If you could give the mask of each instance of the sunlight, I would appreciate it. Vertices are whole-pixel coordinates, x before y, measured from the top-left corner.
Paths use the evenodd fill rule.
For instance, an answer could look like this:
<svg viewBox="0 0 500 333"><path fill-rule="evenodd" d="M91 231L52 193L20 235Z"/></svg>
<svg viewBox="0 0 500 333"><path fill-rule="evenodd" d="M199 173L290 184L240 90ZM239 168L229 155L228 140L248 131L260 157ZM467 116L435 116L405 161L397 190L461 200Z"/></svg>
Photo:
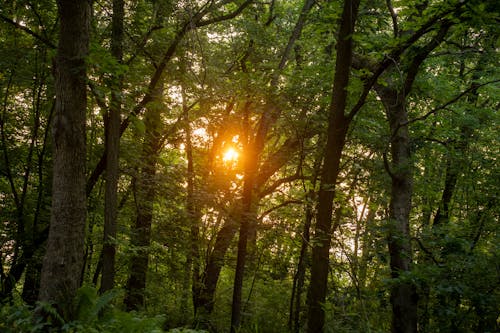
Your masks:
<svg viewBox="0 0 500 333"><path fill-rule="evenodd" d="M230 147L224 152L222 160L227 163L230 162L234 162L238 160L239 154L234 148Z"/></svg>

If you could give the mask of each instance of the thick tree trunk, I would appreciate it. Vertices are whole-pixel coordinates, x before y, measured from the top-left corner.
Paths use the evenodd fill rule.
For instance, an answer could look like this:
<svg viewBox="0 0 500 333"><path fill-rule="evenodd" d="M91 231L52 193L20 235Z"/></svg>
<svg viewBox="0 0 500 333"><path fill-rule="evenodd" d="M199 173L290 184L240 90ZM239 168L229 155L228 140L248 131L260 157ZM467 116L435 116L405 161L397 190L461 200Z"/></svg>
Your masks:
<svg viewBox="0 0 500 333"><path fill-rule="evenodd" d="M102 254L102 275L100 291L104 292L114 287L115 269L115 259L116 247L113 240L116 238L117 220L117 194L119 170L120 123L121 103L121 85L122 78L115 75L112 79L112 91L111 102L106 125L106 170L105 207L104 240ZM112 32L111 47L111 52L114 58L120 63L122 59L124 4L124 0L113 0Z"/></svg>
<svg viewBox="0 0 500 333"><path fill-rule="evenodd" d="M134 227L132 233L132 246L137 247L137 251L131 258L130 273L126 288L126 293L124 301L127 310L137 310L145 306L145 292L149 258L149 249L151 238L151 231L153 212L153 205L155 197L156 188L155 183L156 167L160 146L161 137L160 133L161 125L161 94L163 91L163 84L156 91L154 97L154 102L147 109L145 115L145 137L143 145L143 149L140 161L140 171L135 180L136 184L135 194L136 208L136 218Z"/></svg>
<svg viewBox="0 0 500 333"><path fill-rule="evenodd" d="M345 0L340 24L332 99L330 106L330 111L326 145L318 200L316 222L314 237L315 242L312 251L311 281L309 286L308 299L309 308L307 333L322 333L325 320L325 314L322 306L326 298L329 263L329 253L331 238L333 201L335 193L335 188L340 169L340 161L345 142L347 132L351 119L344 115L347 99L347 90L352 60L352 36L358 12L359 0Z"/></svg>
<svg viewBox="0 0 500 333"><path fill-rule="evenodd" d="M46 253L43 264L39 300L55 303L64 315L71 307L71 303L80 284L80 274L82 269L85 234L86 204L85 186L86 138L85 130L87 102L86 97L86 71L85 58L88 52L89 42L90 1L79 1L59 0L58 4L60 23L60 34L58 50L55 62L55 76L56 104L53 128L53 142L54 140L52 202L51 221Z"/></svg>

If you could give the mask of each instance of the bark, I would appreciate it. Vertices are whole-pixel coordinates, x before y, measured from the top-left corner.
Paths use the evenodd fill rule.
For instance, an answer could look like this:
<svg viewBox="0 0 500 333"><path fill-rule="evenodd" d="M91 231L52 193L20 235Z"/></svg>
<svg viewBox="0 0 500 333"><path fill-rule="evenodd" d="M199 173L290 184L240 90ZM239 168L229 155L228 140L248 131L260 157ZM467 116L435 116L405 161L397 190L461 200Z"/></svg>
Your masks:
<svg viewBox="0 0 500 333"><path fill-rule="evenodd" d="M241 202L242 210L239 232L237 261L236 266L233 288L233 295L231 313L231 325L230 329L231 333L235 333L239 329L241 322L241 317L242 291L244 274L247 251L247 244L250 232L256 220L254 205L254 194L255 196L254 185L260 156L267 131L262 132L258 132L255 138L252 142L248 139L250 130L248 122L248 113L249 103L245 106L246 134L247 143L245 147L244 172L244 182Z"/></svg>
<svg viewBox="0 0 500 333"><path fill-rule="evenodd" d="M125 299L124 300L127 310L137 310L143 308L145 304L145 299L144 295L146 286L146 281L149 259L149 249L151 238L151 231L153 212L153 203L155 199L155 184L156 166L159 155L161 139L160 131L161 129L161 93L163 92L162 85L159 86L162 87L157 89L154 96L155 103L151 105L147 108L145 116L145 135L140 162L140 170L135 180L136 186L135 190L136 214L135 224L132 231L132 246L138 248L131 257L130 274L127 282Z"/></svg>
<svg viewBox="0 0 500 333"><path fill-rule="evenodd" d="M106 176L104 226L104 240L102 254L102 275L100 292L104 292L114 287L115 270L115 260L116 246L113 241L116 237L117 221L117 194L119 171L120 124L121 102L120 94L121 96L122 77L113 74L111 86L112 90L111 102L107 119L106 134ZM118 63L122 63L123 51L123 36L124 0L113 0L112 32L111 45L111 53Z"/></svg>
<svg viewBox="0 0 500 333"><path fill-rule="evenodd" d="M59 0L58 5L60 24L60 36L55 65L56 106L53 127L53 169L52 206L50 228L41 276L39 300L56 303L59 311L66 315L70 315L71 303L79 287L80 275L83 266L86 208L85 181L86 144L85 139L86 107L86 71L85 58L88 52L89 40L90 3L86 1Z"/></svg>
<svg viewBox="0 0 500 333"><path fill-rule="evenodd" d="M405 107L405 99L398 96L398 92L390 89L379 93L386 109L392 135L391 137L392 175L391 196L388 225L389 229L388 243L390 258L391 278L396 279L401 278L410 271L411 260L412 256L410 238L409 216L411 208L412 186L412 179L410 145L408 126L399 126L408 121L407 113ZM417 333L417 297L415 285L409 282L396 281L390 290L390 300L392 307L392 333Z"/></svg>
<svg viewBox="0 0 500 333"><path fill-rule="evenodd" d="M390 259L391 276L395 281L390 292L390 300L392 307L392 333L417 333L417 319L418 297L414 283L404 280L404 274L411 272L412 255L409 219L411 208L411 200L413 192L413 180L409 130L408 114L406 108L406 99L412 88L413 84L422 64L428 56L441 42L445 37L451 25L450 21L444 20L436 34L429 42L420 48L414 47L415 53L407 62L405 71L397 74L404 79L402 88L388 78L388 85L383 87L376 84L375 88L384 106L390 129L391 163L390 167L387 165L391 178L391 197L389 210L388 233L388 244ZM397 280L403 277L403 281Z"/></svg>
<svg viewBox="0 0 500 333"><path fill-rule="evenodd" d="M309 308L307 333L322 333L325 320L325 314L322 306L326 298L329 263L329 253L331 238L333 201L335 193L335 188L340 169L340 162L351 117L346 117L345 112L347 100L347 90L352 60L352 37L358 12L359 0L345 0L340 25L337 49L337 55L332 97L329 112L329 120L325 153L321 175L314 237L315 241L312 251L311 279L309 288L308 299Z"/></svg>
<svg viewBox="0 0 500 333"><path fill-rule="evenodd" d="M314 214L314 211L311 203L314 199L314 191L310 190L306 196L306 209L305 220L302 233L302 238L303 238L300 251L299 260L296 273L294 277L290 307L289 321L288 326L291 331L298 333L300 329L300 316L302 304L301 298L305 280L305 275L308 262L308 253L307 249L310 241L310 229Z"/></svg>

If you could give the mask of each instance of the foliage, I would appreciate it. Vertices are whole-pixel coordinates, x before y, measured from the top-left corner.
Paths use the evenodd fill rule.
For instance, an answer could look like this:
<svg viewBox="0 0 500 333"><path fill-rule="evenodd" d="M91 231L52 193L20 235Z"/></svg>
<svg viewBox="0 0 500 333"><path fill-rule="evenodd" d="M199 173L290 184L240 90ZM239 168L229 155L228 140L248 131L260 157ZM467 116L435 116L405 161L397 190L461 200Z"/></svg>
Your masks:
<svg viewBox="0 0 500 333"><path fill-rule="evenodd" d="M34 302L49 225L52 180L51 125L55 94L51 68L57 42L58 20L55 1L0 0L0 303L0 332L162 332L202 332L202 328L224 333L228 330L237 253L237 231L232 232L220 261L222 269L216 285L213 311L201 325L194 317L193 295L196 277L204 284L207 267L218 241L229 227L239 226L247 153L270 118L259 156L252 196L254 220L243 288L242 332L288 332L292 293L301 300L297 310L299 330L306 328L307 288L310 282L311 250L318 240L305 238L313 228L327 128L342 3L338 1L315 1L283 67L279 67L305 0L253 1L235 17L212 24L189 22L202 9L204 23L219 19L246 1L125 1L123 63L110 54L112 7L110 1L93 1L91 48L88 59L87 177L99 172L87 195L87 228L82 278L85 286L78 292L73 319L63 318L54 306ZM393 158L390 143L393 136L380 98L372 89L359 113L352 120L343 154L332 218L337 228L332 229L325 332L388 332L391 320L390 288L400 282L412 282L419 293L419 323L422 332L454 331L477 332L498 330L500 295L498 280L500 265L498 131L500 93L498 7L495 1L423 1L393 0L394 17L390 12L391 1L361 1L359 18L353 38L355 55L347 97L348 108L357 101L376 63L389 62L392 69L376 81L380 87L399 87L410 62L445 24L451 24L442 42L423 60L410 91L403 91L408 120L413 184L409 225L412 249L411 270L395 278L391 275L387 239L392 175L388 162ZM99 296L105 201L102 164L107 118L113 92L111 80L119 75L124 83L117 95L121 101L123 134L121 138L116 247L116 290ZM122 304L133 258L143 253L147 256L145 300L136 312L124 312ZM136 245L138 207L142 199L137 187L144 167L155 170L146 188L151 190L151 235L148 245ZM396 57L392 54L426 21L456 6L461 8L432 22L408 50ZM222 156L228 146L240 152L238 161L225 163ZM300 261L304 264L303 289L296 290ZM146 108L157 117L153 134L146 118ZM158 159L150 166L145 151L154 148ZM149 92L161 86L161 97L153 101ZM446 218L437 224L436 218L447 206ZM159 140L154 147L146 147L151 135ZM43 319L34 314L41 311L48 315Z"/></svg>
<svg viewBox="0 0 500 333"><path fill-rule="evenodd" d="M157 333L164 332L162 325L165 320L164 316L147 317L139 313L128 313L120 310L112 304L118 294L115 290L98 296L96 288L85 286L78 290L78 295L75 301L78 311L76 319L71 321L65 321L51 305L40 303L34 308L23 304L9 305L2 306L0 312L2 319L0 326L1 331L6 333L27 332L111 332L124 332L135 333L144 332ZM177 328L166 331L173 333L203 333L204 331L182 328ZM42 312L44 316L37 315Z"/></svg>

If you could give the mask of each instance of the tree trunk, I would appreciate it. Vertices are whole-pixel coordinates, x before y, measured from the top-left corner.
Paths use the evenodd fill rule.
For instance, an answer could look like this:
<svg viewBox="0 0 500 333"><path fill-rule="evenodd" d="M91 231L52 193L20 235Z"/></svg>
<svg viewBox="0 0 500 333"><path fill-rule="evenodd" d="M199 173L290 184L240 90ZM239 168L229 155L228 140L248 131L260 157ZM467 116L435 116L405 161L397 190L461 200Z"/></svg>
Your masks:
<svg viewBox="0 0 500 333"><path fill-rule="evenodd" d="M323 154L321 151L317 151L314 161L313 171L311 179L311 189L305 193L305 219L302 234L302 239L299 260L297 267L297 271L294 277L291 300L290 301L290 309L288 326L291 331L297 333L300 331L301 319L302 295L305 282L305 276L307 268L310 267L311 261L308 249L310 245L310 231L315 212L314 211L314 202L316 202L316 188ZM318 142L325 142L321 136ZM322 146L320 143L318 146Z"/></svg>
<svg viewBox="0 0 500 333"><path fill-rule="evenodd" d="M106 134L106 172L104 237L102 260L102 275L100 292L104 292L114 287L116 246L113 241L116 237L117 219L117 194L119 171L119 157L120 135L121 92L122 80L121 76L113 75L111 86L112 93L110 107L107 119ZM112 32L111 45L111 53L118 63L121 63L123 54L122 43L123 45L123 34L124 0L113 0Z"/></svg>
<svg viewBox="0 0 500 333"><path fill-rule="evenodd" d="M224 258L232 240L238 229L239 223L239 208L237 212L230 213L221 229L218 233L216 239L213 249L208 257L207 264L201 277L200 288L193 296L194 300L193 300L196 316L200 318L203 322L203 317L212 313L214 305L215 292L219 276L224 263Z"/></svg>
<svg viewBox="0 0 500 333"><path fill-rule="evenodd" d="M136 215L135 225L132 232L132 246L137 247L137 251L131 257L130 275L126 287L126 295L124 300L127 310L137 310L145 306L145 301L144 295L146 286L146 278L148 269L149 255L149 249L151 238L151 231L153 212L153 205L155 197L156 188L155 184L156 166L160 148L161 137L160 133L161 125L161 94L163 91L163 84L155 91L153 102L146 110L145 116L145 135L140 162L140 171L136 178L135 200L136 204Z"/></svg>
<svg viewBox="0 0 500 333"><path fill-rule="evenodd" d="M289 329L293 332L299 333L300 327L300 316L302 304L301 298L305 280L306 269L309 261L307 248L308 248L310 240L310 231L311 225L314 215L314 210L312 206L312 202L314 199L315 194L314 190L310 190L306 195L306 209L305 220L302 233L302 240L298 264L296 273L294 277L292 295L290 302Z"/></svg>
<svg viewBox="0 0 500 333"><path fill-rule="evenodd" d="M28 262L26 267L23 287L22 296L23 301L30 305L35 305L37 300L40 289L40 282L42 266L43 254L43 245L41 248L37 249Z"/></svg>
<svg viewBox="0 0 500 333"><path fill-rule="evenodd" d="M246 102L244 109L245 127L244 132L245 143L244 172L244 179L241 203L241 209L237 259L233 288L233 295L231 313L231 323L230 332L234 333L239 329L241 322L241 313L242 291L245 265L247 253L247 244L250 232L255 223L255 210L253 209L255 192L254 189L255 179L259 163L259 160L269 128L263 129L260 127L254 139L250 135L251 130L248 116L250 103ZM266 123L264 114L259 125Z"/></svg>
<svg viewBox="0 0 500 333"><path fill-rule="evenodd" d="M351 118L344 116L347 99L347 90L352 60L352 36L358 12L359 0L345 0L340 24L332 99L330 106L327 139L318 199L316 222L314 237L315 241L312 252L311 278L308 295L309 308L307 333L322 333L325 320L325 314L322 307L326 298L329 263L329 253L331 238L333 201L335 193L335 188L339 173L341 156Z"/></svg>
<svg viewBox="0 0 500 333"><path fill-rule="evenodd" d="M409 217L411 209L412 187L413 178L408 125L408 114L406 108L406 99L411 90L416 77L422 64L428 56L441 42L445 37L451 25L449 21L444 20L435 36L426 44L420 47L414 47L412 57L408 59L403 74L398 68L398 73L391 73L403 78L403 83L394 83L388 75L386 86L375 85L376 90L383 103L390 128L391 165L385 165L391 177L391 197L389 210L388 233L388 244L390 259L391 276L395 281L390 292L390 300L392 307L392 333L417 333L417 319L418 297L415 285L407 280L399 281L400 277L410 272L412 260L411 237L410 232Z"/></svg>
<svg viewBox="0 0 500 333"><path fill-rule="evenodd" d="M193 305L195 302L196 294L200 288L200 266L199 231L201 220L201 211L195 193L195 169L193 155L192 132L189 117L189 109L187 103L184 87L182 87L182 102L184 122L185 140L185 147L187 163L187 182L186 205L187 221L190 228L190 234L188 254L186 259L185 276L183 283L183 296L181 306L181 310L184 316L188 316L188 302L190 293L193 300ZM193 312L196 316L196 307ZM188 318L183 318L185 322Z"/></svg>
<svg viewBox="0 0 500 333"><path fill-rule="evenodd" d="M403 274L410 272L412 253L410 239L409 216L411 208L412 186L412 177L409 134L407 125L400 124L406 124L408 120L404 98L400 97L398 92L386 90L385 94L381 95L382 100L385 105L392 135L391 134L392 178L390 209L389 214L388 243L390 258L391 278L396 279L401 278ZM409 282L396 281L392 287L390 293L390 300L392 307L392 333L417 333L417 295L415 285Z"/></svg>
<svg viewBox="0 0 500 333"><path fill-rule="evenodd" d="M53 128L53 177L51 221L46 254L44 260L41 279L39 300L56 303L59 309L65 316L71 307L71 303L79 287L80 275L82 269L85 234L86 204L85 186L86 136L85 128L87 103L86 98L86 71L85 58L88 52L89 40L90 3L86 1L59 0L58 5L60 24L60 35L57 55L55 61L55 76L56 104Z"/></svg>

